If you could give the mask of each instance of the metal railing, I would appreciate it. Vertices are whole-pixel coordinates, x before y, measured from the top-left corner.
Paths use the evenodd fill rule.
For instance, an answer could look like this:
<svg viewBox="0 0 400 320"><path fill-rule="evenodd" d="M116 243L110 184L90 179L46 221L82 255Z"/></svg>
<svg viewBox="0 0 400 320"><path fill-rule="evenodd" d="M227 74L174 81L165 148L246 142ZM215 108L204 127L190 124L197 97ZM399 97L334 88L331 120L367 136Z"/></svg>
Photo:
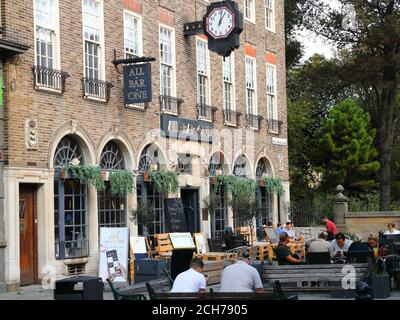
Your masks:
<svg viewBox="0 0 400 320"><path fill-rule="evenodd" d="M238 126L239 120L241 113L239 112L228 110L223 110L224 122L225 126L226 125Z"/></svg>
<svg viewBox="0 0 400 320"><path fill-rule="evenodd" d="M199 120L203 120L212 122L214 120L214 116L213 116L216 109L215 107L203 104L197 104L198 121Z"/></svg>
<svg viewBox="0 0 400 320"><path fill-rule="evenodd" d="M267 123L268 133L280 134L281 133L281 129L283 122L275 119L267 119Z"/></svg>
<svg viewBox="0 0 400 320"><path fill-rule="evenodd" d="M175 115L179 115L180 113L180 107L183 101L184 100L175 97L160 95L160 109L162 113L166 113L165 112L174 114Z"/></svg>
<svg viewBox="0 0 400 320"><path fill-rule="evenodd" d="M32 68L34 76L34 86L35 90L39 90L42 88L46 88L54 90L63 93L66 91L66 80L69 76L69 74L65 72L58 70L44 67L40 66L35 66Z"/></svg>
<svg viewBox="0 0 400 320"><path fill-rule="evenodd" d="M86 77L82 79L83 83L84 97L85 99L92 98L104 101L104 102L108 102L110 98L110 93L111 89L113 86L111 83L101 80Z"/></svg>
<svg viewBox="0 0 400 320"><path fill-rule="evenodd" d="M257 131L260 130L262 117L256 115L248 114L247 114L246 118L247 120L247 124L248 128L252 129Z"/></svg>

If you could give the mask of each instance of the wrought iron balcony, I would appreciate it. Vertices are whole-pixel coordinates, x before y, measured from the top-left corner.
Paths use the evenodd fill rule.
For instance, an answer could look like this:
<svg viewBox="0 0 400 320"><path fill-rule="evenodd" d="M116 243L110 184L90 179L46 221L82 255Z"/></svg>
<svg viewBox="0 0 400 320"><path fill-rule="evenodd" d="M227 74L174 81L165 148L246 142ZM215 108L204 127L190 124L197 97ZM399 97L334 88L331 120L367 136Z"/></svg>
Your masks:
<svg viewBox="0 0 400 320"><path fill-rule="evenodd" d="M160 109L162 113L170 113L175 115L179 115L180 113L180 108L183 101L184 100L175 97L160 95Z"/></svg>
<svg viewBox="0 0 400 320"><path fill-rule="evenodd" d="M267 119L267 123L268 133L274 134L278 134L278 136L281 132L281 129L283 122L275 119Z"/></svg>
<svg viewBox="0 0 400 320"><path fill-rule="evenodd" d="M203 104L197 104L198 121L199 120L200 120L212 122L214 121L214 115L217 108L215 107Z"/></svg>
<svg viewBox="0 0 400 320"><path fill-rule="evenodd" d="M65 72L58 70L44 67L40 66L35 66L32 68L34 76L34 86L35 90L47 89L64 94L66 87L66 80L69 76L69 74Z"/></svg>
<svg viewBox="0 0 400 320"><path fill-rule="evenodd" d="M261 124L261 122L263 118L260 116L251 114L247 114L246 118L247 120L247 127L256 131L260 130Z"/></svg>
<svg viewBox="0 0 400 320"><path fill-rule="evenodd" d="M239 123L239 119L242 114L242 113L234 111L228 110L223 110L224 122L224 124L229 126L233 126L237 127Z"/></svg>
<svg viewBox="0 0 400 320"><path fill-rule="evenodd" d="M105 102L108 102L110 98L110 93L111 89L113 86L111 83L101 80L86 77L82 79L83 83L84 97L86 99L93 99Z"/></svg>

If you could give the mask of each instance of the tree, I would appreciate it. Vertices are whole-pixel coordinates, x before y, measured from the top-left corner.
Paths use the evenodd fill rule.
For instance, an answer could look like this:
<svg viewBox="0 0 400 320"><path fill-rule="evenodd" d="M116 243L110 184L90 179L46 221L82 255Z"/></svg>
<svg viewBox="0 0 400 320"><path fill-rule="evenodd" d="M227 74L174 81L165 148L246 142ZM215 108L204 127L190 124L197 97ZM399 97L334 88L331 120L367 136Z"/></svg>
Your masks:
<svg viewBox="0 0 400 320"><path fill-rule="evenodd" d="M374 109L378 131L378 140L379 158L381 167L379 176L380 184L380 209L386 211L390 209L391 195L391 176L394 139L400 113L399 102L396 100L399 94L400 52L400 0L338 0L341 9L332 8L323 0L308 0L305 6L304 26L336 44L342 53L344 63L338 74L343 78L365 87L374 94Z"/></svg>
<svg viewBox="0 0 400 320"><path fill-rule="evenodd" d="M321 131L320 144L320 167L323 174L323 186L330 188L340 184L349 189L363 191L374 186L375 184L374 176L380 167L377 157L378 153L373 144L376 133L376 130L371 128L370 115L363 110L354 100L349 99L335 105L330 112L328 117Z"/></svg>
<svg viewBox="0 0 400 320"><path fill-rule="evenodd" d="M285 16L285 24L286 46L286 54L287 70L298 64L303 54L303 46L300 41L296 37L296 32L298 28L302 23L303 11L303 7L307 0L284 0Z"/></svg>

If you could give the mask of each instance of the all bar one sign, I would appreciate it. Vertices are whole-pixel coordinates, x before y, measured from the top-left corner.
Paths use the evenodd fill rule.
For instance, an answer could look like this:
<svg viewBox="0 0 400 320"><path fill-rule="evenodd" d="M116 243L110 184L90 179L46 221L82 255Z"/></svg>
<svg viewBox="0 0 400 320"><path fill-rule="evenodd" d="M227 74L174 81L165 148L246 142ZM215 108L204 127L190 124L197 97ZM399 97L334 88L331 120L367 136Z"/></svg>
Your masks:
<svg viewBox="0 0 400 320"><path fill-rule="evenodd" d="M143 103L147 103L152 101L152 94L151 71L151 63L141 64L128 65L124 67L124 101L125 105L129 105Z"/></svg>

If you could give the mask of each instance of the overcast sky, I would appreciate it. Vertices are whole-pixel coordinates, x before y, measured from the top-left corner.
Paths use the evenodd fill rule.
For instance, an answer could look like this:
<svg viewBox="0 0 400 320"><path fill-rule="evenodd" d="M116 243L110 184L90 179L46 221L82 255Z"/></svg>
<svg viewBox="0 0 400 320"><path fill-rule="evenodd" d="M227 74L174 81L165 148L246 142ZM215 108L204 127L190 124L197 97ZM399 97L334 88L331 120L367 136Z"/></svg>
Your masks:
<svg viewBox="0 0 400 320"><path fill-rule="evenodd" d="M317 53L324 55L328 58L334 57L335 53L335 47L327 43L324 39L320 37L316 37L314 33L307 31L298 31L298 37L304 46L304 55L303 60L306 60L313 55ZM339 4L337 0L326 0L324 1L333 8L340 8Z"/></svg>

